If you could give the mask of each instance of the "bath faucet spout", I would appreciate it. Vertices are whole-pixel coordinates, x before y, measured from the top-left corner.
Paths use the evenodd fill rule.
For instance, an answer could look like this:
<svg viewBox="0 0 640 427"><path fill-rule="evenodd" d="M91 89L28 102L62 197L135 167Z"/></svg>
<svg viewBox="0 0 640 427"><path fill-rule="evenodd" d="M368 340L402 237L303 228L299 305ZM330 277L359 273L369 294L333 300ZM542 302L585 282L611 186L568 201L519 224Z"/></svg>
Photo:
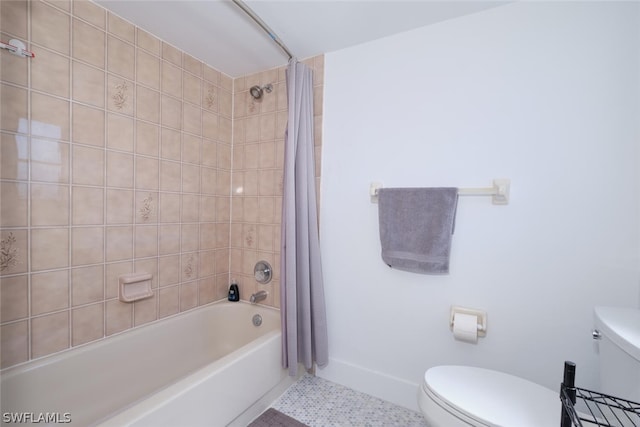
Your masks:
<svg viewBox="0 0 640 427"><path fill-rule="evenodd" d="M268 292L263 290L256 293L252 294L250 298L250 303L255 304L267 298L268 294Z"/></svg>

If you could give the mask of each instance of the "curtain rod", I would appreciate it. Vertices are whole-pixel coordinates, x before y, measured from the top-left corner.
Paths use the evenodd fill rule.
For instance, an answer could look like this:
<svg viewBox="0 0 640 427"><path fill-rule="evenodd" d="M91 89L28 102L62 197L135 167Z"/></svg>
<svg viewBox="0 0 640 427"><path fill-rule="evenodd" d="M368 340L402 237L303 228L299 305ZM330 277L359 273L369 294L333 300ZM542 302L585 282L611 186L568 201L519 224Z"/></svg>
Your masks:
<svg viewBox="0 0 640 427"><path fill-rule="evenodd" d="M269 36L287 55L289 59L294 58L292 54L289 50L274 32L269 27L263 20L256 15L254 11L247 6L242 0L232 0L234 4L235 4L241 9L253 20L266 32Z"/></svg>

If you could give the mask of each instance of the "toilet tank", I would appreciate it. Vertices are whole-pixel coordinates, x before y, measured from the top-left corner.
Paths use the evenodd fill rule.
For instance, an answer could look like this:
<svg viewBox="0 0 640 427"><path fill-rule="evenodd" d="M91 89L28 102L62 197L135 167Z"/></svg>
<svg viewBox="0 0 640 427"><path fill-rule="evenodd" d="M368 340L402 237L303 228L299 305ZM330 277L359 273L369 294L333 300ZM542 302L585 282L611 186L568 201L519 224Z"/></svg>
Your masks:
<svg viewBox="0 0 640 427"><path fill-rule="evenodd" d="M631 308L609 307L595 307L595 326L602 336L599 343L600 387L600 392L636 402L640 402L640 310Z"/></svg>

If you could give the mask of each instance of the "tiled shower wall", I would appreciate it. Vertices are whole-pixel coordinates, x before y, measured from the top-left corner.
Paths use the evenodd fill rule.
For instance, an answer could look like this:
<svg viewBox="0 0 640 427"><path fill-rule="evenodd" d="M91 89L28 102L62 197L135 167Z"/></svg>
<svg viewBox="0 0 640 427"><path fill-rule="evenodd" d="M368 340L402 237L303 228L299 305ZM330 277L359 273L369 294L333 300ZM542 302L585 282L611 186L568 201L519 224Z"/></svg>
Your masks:
<svg viewBox="0 0 640 427"><path fill-rule="evenodd" d="M0 37L4 41L14 38L25 41L36 56L35 60L0 52L1 141L0 148L0 280L1 364L3 368L116 334L226 297L229 279L238 278L243 300L257 289L269 290L268 304L279 306L279 249L282 187L283 135L286 119L285 75L283 67L234 80L88 1L1 1L0 6ZM117 276L136 271L153 273L153 297L129 305L118 301ZM316 155L320 154L322 106L323 56L304 61L315 69ZM253 265L258 258L270 261L276 277L269 285L258 285L253 278ZM249 86L272 83L275 90L256 102L248 94ZM316 168L318 185L320 168Z"/></svg>
<svg viewBox="0 0 640 427"><path fill-rule="evenodd" d="M230 253L231 267L231 277L238 280L242 299L249 299L251 293L265 289L269 293L265 303L279 308L280 303L280 245L284 150L284 137L287 121L286 75L284 67L234 79L233 162ZM321 141L324 70L324 55L302 61L314 70L314 105L316 176L316 187L319 188L320 178ZM270 283L263 285L253 279L254 264L260 260L267 260L274 269L274 277ZM264 93L260 101L250 97L249 90L254 85L263 86L270 84L274 87L271 93Z"/></svg>

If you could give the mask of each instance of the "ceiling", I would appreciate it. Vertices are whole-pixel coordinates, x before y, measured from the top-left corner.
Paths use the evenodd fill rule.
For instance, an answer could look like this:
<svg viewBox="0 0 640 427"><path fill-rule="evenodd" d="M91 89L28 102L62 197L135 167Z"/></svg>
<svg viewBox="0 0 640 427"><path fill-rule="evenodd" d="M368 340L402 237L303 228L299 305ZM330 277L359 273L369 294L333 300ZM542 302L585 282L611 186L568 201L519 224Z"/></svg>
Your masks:
<svg viewBox="0 0 640 427"><path fill-rule="evenodd" d="M453 18L477 12L508 3L504 1L422 0L334 0L254 0L245 2L273 31L297 58L301 59L334 51L394 34ZM229 0L97 0L98 4L231 77L237 77L285 65L288 57L265 32L236 5Z"/></svg>

